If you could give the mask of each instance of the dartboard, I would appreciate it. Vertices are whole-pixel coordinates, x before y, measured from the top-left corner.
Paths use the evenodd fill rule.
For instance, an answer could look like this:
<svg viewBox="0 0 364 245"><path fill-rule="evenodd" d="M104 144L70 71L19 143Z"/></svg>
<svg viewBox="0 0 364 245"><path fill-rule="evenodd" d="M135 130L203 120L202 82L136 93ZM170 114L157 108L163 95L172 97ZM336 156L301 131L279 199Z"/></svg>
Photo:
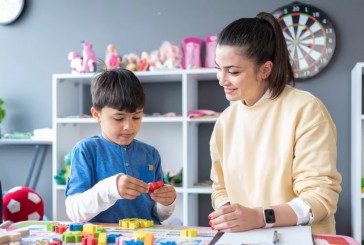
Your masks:
<svg viewBox="0 0 364 245"><path fill-rule="evenodd" d="M278 21L284 34L291 59L291 62L295 78L299 80L302 80L310 78L318 74L328 65L332 58L335 50L336 42L336 36L334 27L328 16L321 10L311 5L298 2L294 2L279 8L272 13Z"/></svg>

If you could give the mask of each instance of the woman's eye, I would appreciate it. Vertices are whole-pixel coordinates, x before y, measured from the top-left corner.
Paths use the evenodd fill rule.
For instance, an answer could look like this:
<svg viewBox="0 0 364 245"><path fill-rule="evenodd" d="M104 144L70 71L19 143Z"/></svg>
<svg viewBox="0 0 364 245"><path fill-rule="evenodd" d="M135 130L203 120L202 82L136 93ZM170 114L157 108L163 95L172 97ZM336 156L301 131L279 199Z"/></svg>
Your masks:
<svg viewBox="0 0 364 245"><path fill-rule="evenodd" d="M114 118L115 121L122 121L124 119L122 118Z"/></svg>
<svg viewBox="0 0 364 245"><path fill-rule="evenodd" d="M236 75L240 72L233 72L229 71L229 74L234 75Z"/></svg>
<svg viewBox="0 0 364 245"><path fill-rule="evenodd" d="M134 120L140 120L142 118L140 117L133 117Z"/></svg>

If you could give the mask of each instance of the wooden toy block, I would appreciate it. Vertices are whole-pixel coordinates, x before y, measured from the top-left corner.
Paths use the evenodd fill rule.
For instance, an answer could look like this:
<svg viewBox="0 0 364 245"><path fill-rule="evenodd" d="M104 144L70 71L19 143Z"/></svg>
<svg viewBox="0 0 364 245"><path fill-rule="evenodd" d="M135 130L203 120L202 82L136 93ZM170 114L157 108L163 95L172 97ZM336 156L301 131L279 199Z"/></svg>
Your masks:
<svg viewBox="0 0 364 245"><path fill-rule="evenodd" d="M97 245L97 243L98 239L92 236L86 236L82 238L82 245Z"/></svg>
<svg viewBox="0 0 364 245"><path fill-rule="evenodd" d="M107 243L107 238L106 233L99 233L98 240L98 245L106 245Z"/></svg>
<svg viewBox="0 0 364 245"><path fill-rule="evenodd" d="M134 234L134 238L137 242L137 240L144 241L145 235L146 237L146 232L144 231L135 231Z"/></svg>
<svg viewBox="0 0 364 245"><path fill-rule="evenodd" d="M122 234L107 234L107 242L108 244L112 243L116 243L117 238L122 236Z"/></svg>
<svg viewBox="0 0 364 245"><path fill-rule="evenodd" d="M194 229L192 228L188 230L188 236L191 237L197 237L198 233L197 229Z"/></svg>
<svg viewBox="0 0 364 245"><path fill-rule="evenodd" d="M69 230L72 231L82 231L83 229L83 224L79 223L73 223L75 224L70 224L69 226Z"/></svg>
<svg viewBox="0 0 364 245"><path fill-rule="evenodd" d="M134 229L139 228L139 222L135 221L131 221L130 223L129 221L129 228Z"/></svg>
<svg viewBox="0 0 364 245"><path fill-rule="evenodd" d="M53 224L51 223L47 225L47 231L51 231L54 232L55 230L55 226L59 225L57 224Z"/></svg>
<svg viewBox="0 0 364 245"><path fill-rule="evenodd" d="M189 229L185 229L180 231L180 236L187 237L197 237L198 233L197 229L191 228Z"/></svg>
<svg viewBox="0 0 364 245"><path fill-rule="evenodd" d="M180 231L180 236L187 237L188 237L188 230L186 229Z"/></svg>
<svg viewBox="0 0 364 245"><path fill-rule="evenodd" d="M54 227L54 231L57 233L61 234L65 232L68 228L68 226L66 225L58 225Z"/></svg>
<svg viewBox="0 0 364 245"><path fill-rule="evenodd" d="M98 225L88 224L84 224L83 227L83 231L86 233L92 233L92 234L96 232L98 227Z"/></svg>
<svg viewBox="0 0 364 245"><path fill-rule="evenodd" d="M154 239L154 237L152 233L147 232L144 239L144 245L153 245Z"/></svg>
<svg viewBox="0 0 364 245"><path fill-rule="evenodd" d="M140 219L136 218L132 218L130 219L123 219L119 220L119 227L126 228L134 229L141 228L145 228L154 226L154 224L153 220Z"/></svg>
<svg viewBox="0 0 364 245"><path fill-rule="evenodd" d="M53 240L48 244L51 245L62 245L62 241L58 240Z"/></svg>

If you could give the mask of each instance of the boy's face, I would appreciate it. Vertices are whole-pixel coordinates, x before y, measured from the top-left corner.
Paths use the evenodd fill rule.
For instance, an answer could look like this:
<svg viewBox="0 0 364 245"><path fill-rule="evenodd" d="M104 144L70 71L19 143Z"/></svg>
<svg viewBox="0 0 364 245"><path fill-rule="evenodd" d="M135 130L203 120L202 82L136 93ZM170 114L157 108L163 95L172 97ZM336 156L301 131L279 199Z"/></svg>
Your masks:
<svg viewBox="0 0 364 245"><path fill-rule="evenodd" d="M99 111L92 107L91 112L93 116L97 121L100 124L103 136L109 141L116 144L121 145L127 145L131 143L131 142L139 131L140 130L143 112L143 109L137 109L137 112L130 113L123 111L119 111L115 109L109 107L105 107Z"/></svg>

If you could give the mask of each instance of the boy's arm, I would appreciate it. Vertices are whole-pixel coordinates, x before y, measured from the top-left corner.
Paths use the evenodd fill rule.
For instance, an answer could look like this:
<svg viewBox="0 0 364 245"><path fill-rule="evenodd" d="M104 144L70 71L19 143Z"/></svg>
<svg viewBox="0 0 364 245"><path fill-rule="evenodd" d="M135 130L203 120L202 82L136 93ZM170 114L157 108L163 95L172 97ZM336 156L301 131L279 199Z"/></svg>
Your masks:
<svg viewBox="0 0 364 245"><path fill-rule="evenodd" d="M167 206L165 206L159 203L156 203L154 207L154 212L155 216L159 219L160 222L162 222L167 219L171 216L175 208L175 200L173 203Z"/></svg>
<svg viewBox="0 0 364 245"><path fill-rule="evenodd" d="M72 222L86 222L88 221L103 211L114 205L117 200L121 198L118 192L116 183L118 174L100 181L94 186L90 189L82 193L79 193L68 196L67 197L65 202L66 206L66 211L68 216Z"/></svg>

